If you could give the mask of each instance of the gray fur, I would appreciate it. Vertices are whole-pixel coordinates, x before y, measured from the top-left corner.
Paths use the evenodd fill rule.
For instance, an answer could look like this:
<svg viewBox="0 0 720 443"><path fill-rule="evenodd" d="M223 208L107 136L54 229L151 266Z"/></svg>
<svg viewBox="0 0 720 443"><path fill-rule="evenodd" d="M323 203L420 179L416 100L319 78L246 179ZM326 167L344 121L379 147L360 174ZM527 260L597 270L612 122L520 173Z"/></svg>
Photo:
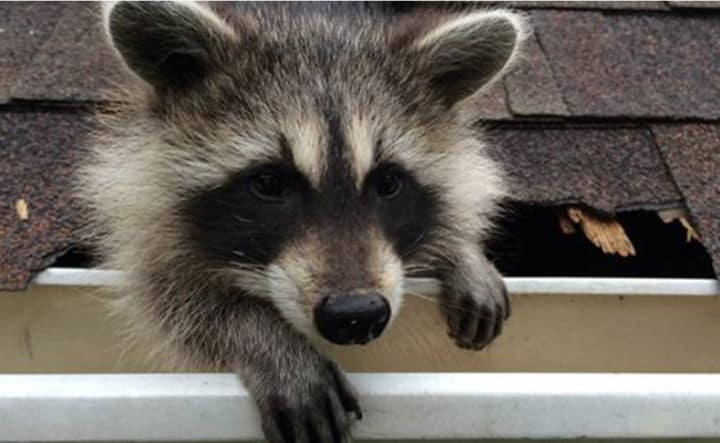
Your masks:
<svg viewBox="0 0 720 443"><path fill-rule="evenodd" d="M309 319L319 293L329 287L352 284L341 280L342 275L353 275L353 284L384 293L396 313L401 303L404 277L417 271L432 271L443 280L449 329L459 346L480 350L498 335L511 309L499 273L483 255L480 246L505 189L502 171L485 155L485 145L463 116L463 99L493 79L512 61L525 34L522 18L505 11L463 13L427 12L391 17L356 6L300 5L213 5L218 14L203 6L165 3L119 4L105 6L105 23L109 39L138 80L118 95L118 107L98 117L103 125L93 141L93 155L83 169L81 189L91 211L106 266L128 271L128 282L114 300L114 310L127 319L131 333L155 339L158 351L198 366L237 371L254 396L261 412L265 434L271 442L350 441L350 412L361 415L356 396L335 363L320 355L313 344L318 338ZM286 133L296 166L317 189L341 161L358 188L378 160L402 164L439 197L438 225L430 238L421 238L409 256L399 257L376 226L360 224L351 236L343 219L335 226L311 226L280 253L271 266L209 262L186 236L187 221L179 214L187 196L223 185L232 175L256 163L281 156L277 141L278 132ZM333 115L348 146L339 161L328 145L328 115ZM329 236L352 244L353 260L337 256L339 248L327 246ZM174 79L178 66L198 72Z"/></svg>

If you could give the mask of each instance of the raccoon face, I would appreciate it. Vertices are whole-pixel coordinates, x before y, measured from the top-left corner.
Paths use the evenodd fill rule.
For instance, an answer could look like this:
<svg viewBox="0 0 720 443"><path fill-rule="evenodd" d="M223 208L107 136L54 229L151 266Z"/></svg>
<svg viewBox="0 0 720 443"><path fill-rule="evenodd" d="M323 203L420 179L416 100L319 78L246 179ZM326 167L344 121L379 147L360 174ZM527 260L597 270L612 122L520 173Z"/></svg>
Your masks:
<svg viewBox="0 0 720 443"><path fill-rule="evenodd" d="M153 122L141 150L162 173L162 180L155 179L168 205L165 209L173 221L175 247L192 252L191 256L247 295L266 298L298 329L337 344L363 344L379 336L400 309L406 272L432 263L432 257L452 254L449 240L478 241L493 205L502 192L502 179L494 164L483 155L481 142L459 121L458 103L496 76L512 56L522 31L515 16L502 12L482 12L464 16L442 15L387 21L378 16L324 16L314 9L287 12L286 6L267 5L264 15L251 7L222 19L210 10L191 3L121 2L106 8L106 26L111 41L130 70L147 84L145 118Z"/></svg>

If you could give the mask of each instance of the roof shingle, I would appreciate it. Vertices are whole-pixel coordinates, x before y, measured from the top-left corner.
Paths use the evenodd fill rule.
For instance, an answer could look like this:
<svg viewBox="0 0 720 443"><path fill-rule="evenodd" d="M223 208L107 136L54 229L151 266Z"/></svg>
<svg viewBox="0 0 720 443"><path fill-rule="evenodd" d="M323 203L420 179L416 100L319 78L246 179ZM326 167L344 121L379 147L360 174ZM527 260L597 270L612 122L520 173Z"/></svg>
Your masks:
<svg viewBox="0 0 720 443"><path fill-rule="evenodd" d="M81 229L84 219L80 205L72 196L73 175L83 154L82 140L90 128L83 115L78 113L38 112L0 112L0 150L3 154L3 160L0 164L0 290L19 290L26 286L35 271L40 270L52 263L54 256L81 242ZM22 220L16 206L18 200L23 200L27 207L27 220Z"/></svg>
<svg viewBox="0 0 720 443"><path fill-rule="evenodd" d="M0 103L6 102L9 98L9 90L17 78L20 70L30 61L37 50L52 32L61 12L65 6L59 2L49 3L39 8L37 3L27 2L0 2Z"/></svg>
<svg viewBox="0 0 720 443"><path fill-rule="evenodd" d="M558 205L582 203L609 213L637 209L655 209L676 207L682 203L682 197L676 188L648 129L642 128L577 127L573 128L549 127L525 128L514 127L492 131L491 153L503 164L513 184L512 198L520 201L553 206Z"/></svg>
<svg viewBox="0 0 720 443"><path fill-rule="evenodd" d="M720 66L717 62L720 58L720 46L717 41L720 17L627 14L617 15L605 15L599 12L536 11L532 14L537 27L536 33L552 67L566 102L573 116L698 118L713 119L720 117Z"/></svg>
<svg viewBox="0 0 720 443"><path fill-rule="evenodd" d="M720 124L686 124L684 125L657 125L652 128L659 146L663 153L674 179L683 195L701 236L701 240L713 258L716 274L720 276Z"/></svg>
<svg viewBox="0 0 720 443"><path fill-rule="evenodd" d="M556 115L563 116L568 115L569 111L563 100L562 94L546 57L539 45L534 35L527 40L527 47L521 59L508 73L504 78L505 85L508 93L508 105L513 114L526 116L545 115Z"/></svg>
<svg viewBox="0 0 720 443"><path fill-rule="evenodd" d="M513 182L513 198L519 202L550 206L581 203L606 212L676 208L686 204L720 275L720 65L720 47L717 43L720 15L710 12L702 15L685 9L694 5L657 2L552 2L512 2L517 6L530 9L536 31L523 58L504 78L471 99L474 116L496 126L490 135L492 155L502 162ZM71 196L72 176L84 151L82 141L91 126L77 102L106 100L105 89L124 80L125 72L102 40L96 5L73 3L0 3L0 151L4 155L0 167L0 289L22 289L36 271L50 264L54 256L82 243L83 210ZM21 198L28 206L28 220L21 220L15 205ZM37 102L58 101L52 109Z"/></svg>
<svg viewBox="0 0 720 443"><path fill-rule="evenodd" d="M11 96L15 99L53 101L98 101L107 97L106 92L111 86L122 83L124 70L102 35L99 10L95 3L71 2L66 5L54 32L19 76L11 91Z"/></svg>

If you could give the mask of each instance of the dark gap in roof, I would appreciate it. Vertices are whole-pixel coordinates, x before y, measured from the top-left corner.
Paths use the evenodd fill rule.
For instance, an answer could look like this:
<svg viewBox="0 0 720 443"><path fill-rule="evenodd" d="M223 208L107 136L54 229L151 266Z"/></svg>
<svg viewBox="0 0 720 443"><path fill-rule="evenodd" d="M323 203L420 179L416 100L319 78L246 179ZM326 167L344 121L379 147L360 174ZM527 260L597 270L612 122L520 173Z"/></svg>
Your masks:
<svg viewBox="0 0 720 443"><path fill-rule="evenodd" d="M686 242L686 230L678 222L664 223L654 211L632 211L618 214L617 219L622 225L637 251L637 256L626 258L605 254L585 237L578 226L576 233L568 235L561 232L555 210L551 208L516 203L509 206L504 217L499 220L498 227L487 245L489 256L505 276L518 277L602 277L715 278L710 257L698 241ZM75 247L58 257L52 267L92 268L97 262L90 248Z"/></svg>
<svg viewBox="0 0 720 443"><path fill-rule="evenodd" d="M96 260L89 248L79 247L74 247L57 257L51 267L70 268L91 268L96 264Z"/></svg>
<svg viewBox="0 0 720 443"><path fill-rule="evenodd" d="M710 257L699 241L686 242L686 230L677 222L667 224L662 221L655 211L636 211L620 213L617 217L635 247L637 256L625 258L604 253L584 236L578 226L576 233L567 235L561 232L555 210L551 208L518 204L513 204L501 220L495 233L488 243L489 255L504 275L522 277L598 277L715 278Z"/></svg>

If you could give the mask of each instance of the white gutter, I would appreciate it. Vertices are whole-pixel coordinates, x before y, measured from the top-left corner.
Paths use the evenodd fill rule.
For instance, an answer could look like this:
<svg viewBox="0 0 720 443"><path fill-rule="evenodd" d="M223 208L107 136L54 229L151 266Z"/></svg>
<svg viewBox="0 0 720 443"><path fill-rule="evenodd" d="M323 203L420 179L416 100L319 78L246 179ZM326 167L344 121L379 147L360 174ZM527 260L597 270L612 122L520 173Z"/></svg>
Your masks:
<svg viewBox="0 0 720 443"><path fill-rule="evenodd" d="M616 295L679 296L720 296L720 281L711 279L675 279L641 278L534 278L505 278L509 292L513 294L548 294L557 295L561 294ZM84 286L98 286L117 285L122 281L123 273L119 271L72 268L51 268L38 274L32 282L38 285ZM424 294L438 293L438 284L435 280L424 278L413 278L408 282L408 291Z"/></svg>
<svg viewBox="0 0 720 443"><path fill-rule="evenodd" d="M720 374L671 374L435 373L397 374L351 374L351 379L359 391L366 416L355 428L356 439L435 440L472 439L613 439L720 438ZM255 405L236 377L229 374L105 374L101 375L0 375L0 443L15 441L54 442L169 442L251 441L262 439ZM512 294L574 294L666 296L720 296L720 284L714 280L554 278L507 278L507 285ZM55 268L39 274L33 284L42 285L102 286L119 284L123 273L112 271ZM429 293L437 291L437 281L418 279L410 283L410 291Z"/></svg>
<svg viewBox="0 0 720 443"><path fill-rule="evenodd" d="M583 438L701 438L720 437L720 375L602 374L357 374L350 377L360 393L366 417L356 425L354 435L359 439L473 439L489 438L558 439ZM235 376L224 374L146 374L142 375L0 375L0 442L23 441L49 442L190 441L248 441L262 438L255 405Z"/></svg>

